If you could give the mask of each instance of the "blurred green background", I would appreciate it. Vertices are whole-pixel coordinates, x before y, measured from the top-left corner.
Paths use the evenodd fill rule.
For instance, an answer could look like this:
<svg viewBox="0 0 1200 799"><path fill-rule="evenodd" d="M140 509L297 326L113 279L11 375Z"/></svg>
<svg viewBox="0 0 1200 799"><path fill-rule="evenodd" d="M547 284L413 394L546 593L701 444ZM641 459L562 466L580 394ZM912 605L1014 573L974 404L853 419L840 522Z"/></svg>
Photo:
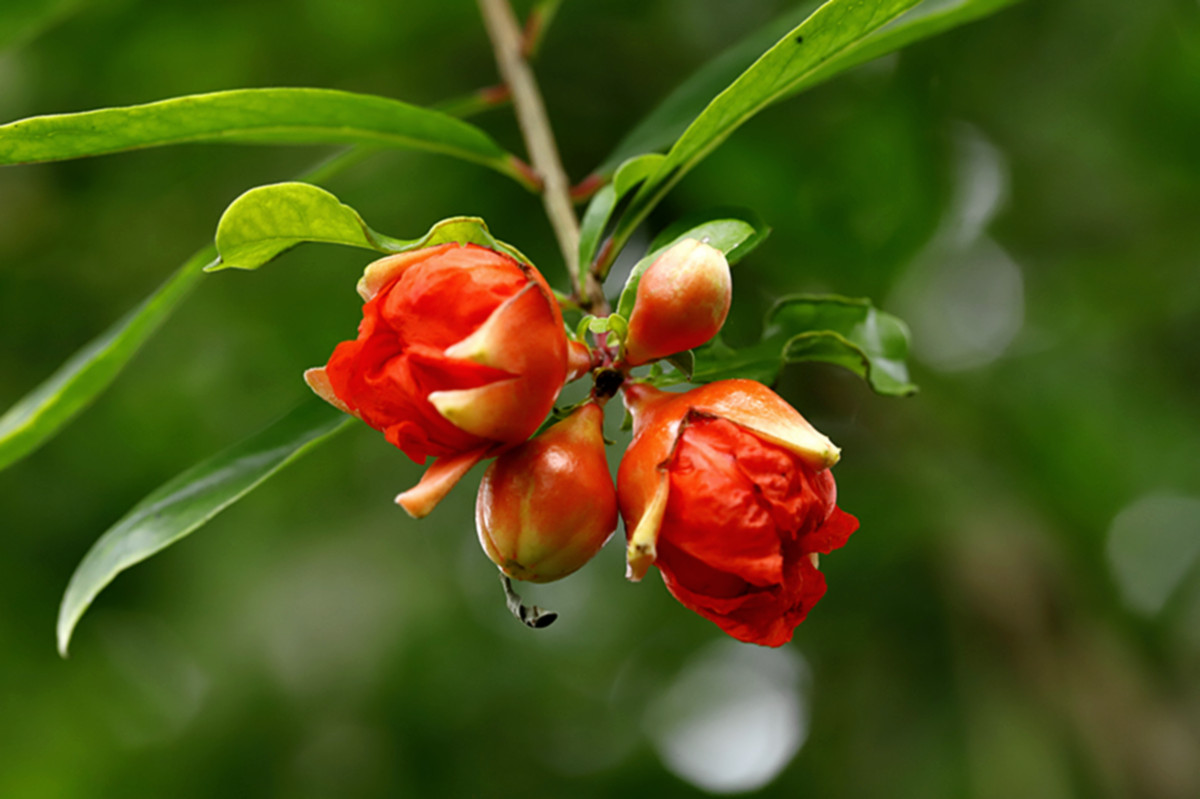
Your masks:
<svg viewBox="0 0 1200 799"><path fill-rule="evenodd" d="M54 653L54 614L70 573L95 538L145 493L193 462L266 425L306 396L300 374L355 330L360 252L304 247L259 273L211 275L105 396L57 438L0 477L0 797L667 796L746 791L773 797L1200 797L1200 49L1200 6L1193 0L1034 0L853 72L753 120L681 184L651 220L651 230L713 204L753 206L775 231L737 270L729 340L748 342L774 297L803 289L869 296L913 326L916 398L881 399L850 374L817 366L789 368L779 390L843 448L839 502L862 521L848 547L822 560L830 590L789 646L777 651L737 645L670 598L656 576L628 585L616 542L579 575L528 594L562 613L557 626L534 633L513 622L473 531L473 478L419 525L390 503L420 470L361 425L303 459L186 541L119 578L83 621L67 662ZM17 0L0 13L0 121L242 86L316 85L432 103L496 82L493 60L472 2L216 0L204 3ZM245 188L293 176L321 150L191 146L0 171L0 408L7 408L81 345L138 302L211 235L222 208ZM790 6L776 0L567 0L537 64L568 170L580 179L653 104L700 64ZM478 213L561 286L564 278L540 204L503 177L434 155L377 155L330 184L378 229L410 238L444 216ZM510 149L522 149L508 109L476 119ZM24 26L48 8L47 25Z"/></svg>

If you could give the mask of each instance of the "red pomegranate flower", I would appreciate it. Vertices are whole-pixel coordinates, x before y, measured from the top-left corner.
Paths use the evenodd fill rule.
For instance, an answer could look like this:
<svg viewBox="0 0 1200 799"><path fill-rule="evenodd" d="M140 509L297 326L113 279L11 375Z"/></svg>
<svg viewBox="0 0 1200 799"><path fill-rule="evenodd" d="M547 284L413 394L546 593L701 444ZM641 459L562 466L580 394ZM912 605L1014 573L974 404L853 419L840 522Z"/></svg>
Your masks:
<svg viewBox="0 0 1200 799"><path fill-rule="evenodd" d="M828 469L838 458L838 450L772 390L751 380L726 380L674 395L637 383L626 388L626 403L634 415L634 438L620 465L617 493L629 540L629 576L639 580L652 563L658 567L669 590L678 600L739 640L771 646L783 645L825 591L825 580L817 568L817 555L841 547L859 523L836 506L836 486Z"/></svg>
<svg viewBox="0 0 1200 799"><path fill-rule="evenodd" d="M486 247L450 243L382 258L369 265L357 287L365 302L357 339L339 343L325 367L308 370L304 377L316 393L334 405L362 419L418 463L437 458L418 485L396 499L412 516L425 516L473 464L504 447L528 439L548 414L567 376L568 346L560 311L542 275L533 267Z"/></svg>

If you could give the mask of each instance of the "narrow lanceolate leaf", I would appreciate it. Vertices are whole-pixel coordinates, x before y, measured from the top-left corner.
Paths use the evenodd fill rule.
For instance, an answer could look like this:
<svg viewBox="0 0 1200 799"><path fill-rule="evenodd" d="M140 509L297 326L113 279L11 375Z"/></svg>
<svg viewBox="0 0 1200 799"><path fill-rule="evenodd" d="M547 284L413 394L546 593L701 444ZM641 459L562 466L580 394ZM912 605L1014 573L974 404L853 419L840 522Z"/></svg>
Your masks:
<svg viewBox="0 0 1200 799"><path fill-rule="evenodd" d="M806 78L792 87L790 94L796 94L847 70L900 49L923 39L928 38L996 12L1022 0L925 0L899 18L868 36L859 43L827 61Z"/></svg>
<svg viewBox="0 0 1200 799"><path fill-rule="evenodd" d="M141 347L197 284L201 268L213 260L217 250L208 245L192 256L158 290L106 331L83 347L45 381L20 400L0 418L0 470L29 454L51 438L108 387ZM324 182L373 154L378 147L355 146L325 159L297 178L310 183ZM462 113L478 110L478 105L455 103Z"/></svg>
<svg viewBox="0 0 1200 799"><path fill-rule="evenodd" d="M611 183L599 189L591 199L580 223L579 263L586 268L596 257L609 220L615 208L617 200L616 189Z"/></svg>
<svg viewBox="0 0 1200 799"><path fill-rule="evenodd" d="M678 138L712 99L733 81L779 38L806 19L819 4L816 0L808 0L748 36L717 56L706 60L704 65L675 89L622 139L610 154L593 170L593 174L605 177L612 176L624 162L639 155L664 151Z"/></svg>
<svg viewBox="0 0 1200 799"><path fill-rule="evenodd" d="M711 102L673 145L656 171L643 185L634 201L635 205L645 205L663 194L697 163L750 118L773 103L791 94L825 63L844 54L921 0L829 0L801 24L786 34Z"/></svg>
<svg viewBox="0 0 1200 799"><path fill-rule="evenodd" d="M656 171L647 178L614 227L613 246L604 254L608 260L600 265L603 274L645 216L686 173L755 114L775 103L807 89L846 70L911 43L997 10L1017 0L927 0L917 8L922 0L829 0L798 26L791 29L700 111L673 144ZM674 130L698 96L696 91L682 92L673 98L670 114L652 115L654 122L633 142L637 146L659 146L662 133ZM721 72L714 65L695 86L709 85ZM721 64L723 69L739 64L746 54L739 50ZM634 153L625 142L613 156L624 158ZM611 169L611 158L600 168Z"/></svg>
<svg viewBox="0 0 1200 799"><path fill-rule="evenodd" d="M651 176L655 174L665 159L664 155L653 153L632 157L623 163L615 172L612 182L615 188L619 200Z"/></svg>
<svg viewBox="0 0 1200 799"><path fill-rule="evenodd" d="M641 277L649 266L666 250L679 241L691 238L704 242L724 253L730 265L734 265L757 246L769 235L770 229L752 212L742 209L720 209L686 217L667 228L654 239L647 254L632 269L618 301L617 313L627 319L632 315L637 290Z"/></svg>
<svg viewBox="0 0 1200 799"><path fill-rule="evenodd" d="M236 90L180 97L141 105L35 117L0 126L0 165L54 161L164 145L204 142L254 144L344 144L424 150L453 156L491 167L533 189L534 183L524 166L479 128L446 114L382 97L324 89L279 88Z"/></svg>
<svg viewBox="0 0 1200 799"><path fill-rule="evenodd" d="M581 264L588 265L595 259L612 215L618 204L656 170L665 156L658 154L647 154L629 159L620 165L611 182L601 188L592 198L581 222L579 251Z"/></svg>
<svg viewBox="0 0 1200 799"><path fill-rule="evenodd" d="M110 385L142 346L195 287L205 265L213 261L217 250L208 245L198 251L181 266L173 276L138 306L78 351L46 380L19 401L0 418L0 470L35 450L51 438ZM322 162L304 174L303 178L309 180L325 180L364 158L370 151L364 148L352 148Z"/></svg>
<svg viewBox="0 0 1200 799"><path fill-rule="evenodd" d="M94 544L72 575L60 608L57 627L58 649L65 657L74 627L95 598L119 573L190 534L295 459L348 424L351 418L315 399L305 403L283 419L229 449L185 471L147 496Z"/></svg>
<svg viewBox="0 0 1200 799"><path fill-rule="evenodd" d="M663 151L678 139L715 96L728 86L766 50L809 16L819 3L805 2L755 32L705 64L669 95L633 128L592 174L608 177L625 161L640 154ZM813 70L808 79L797 84L790 93L795 94L856 66L918 41L991 14L1020 0L926 0L844 52Z"/></svg>
<svg viewBox="0 0 1200 799"><path fill-rule="evenodd" d="M695 356L693 350L686 350L667 357L666 360L681 374L688 380L692 379L695 369Z"/></svg>
<svg viewBox="0 0 1200 799"><path fill-rule="evenodd" d="M502 251L528 264L528 259L514 248L494 238L481 218L469 217L453 217L436 223L425 235L415 239L397 239L373 230L353 208L340 202L336 196L321 188L301 182L289 182L258 187L244 193L227 208L218 224L216 243L219 260L206 267L206 272L234 268L249 270L257 269L292 247L304 242L337 244L357 247L383 253L397 253L446 243L475 244Z"/></svg>
<svg viewBox="0 0 1200 799"><path fill-rule="evenodd" d="M158 290L102 334L78 351L46 380L25 396L0 417L0 470L33 451L84 408L107 387L139 348L159 327L183 298L189 293L202 274L202 269L216 255L214 247L207 247L195 254Z"/></svg>
<svg viewBox="0 0 1200 799"><path fill-rule="evenodd" d="M751 379L769 385L775 383L784 365L780 342L775 340L764 340L752 346L735 349L725 344L720 335L693 351L693 369L690 378L677 372L660 374L655 381L656 385L667 386L687 381L701 384L736 378Z"/></svg>
<svg viewBox="0 0 1200 799"><path fill-rule="evenodd" d="M817 361L843 366L865 379L875 392L886 395L905 396L918 390L909 380L906 362L909 337L907 327L900 319L875 309L868 300L828 295L797 295L783 299L769 312L762 341L750 347L736 350L717 340L695 351L696 362L692 382L703 383L735 377L747 377L767 383L775 382L783 365L805 361ZM664 382L679 381L668 374Z"/></svg>

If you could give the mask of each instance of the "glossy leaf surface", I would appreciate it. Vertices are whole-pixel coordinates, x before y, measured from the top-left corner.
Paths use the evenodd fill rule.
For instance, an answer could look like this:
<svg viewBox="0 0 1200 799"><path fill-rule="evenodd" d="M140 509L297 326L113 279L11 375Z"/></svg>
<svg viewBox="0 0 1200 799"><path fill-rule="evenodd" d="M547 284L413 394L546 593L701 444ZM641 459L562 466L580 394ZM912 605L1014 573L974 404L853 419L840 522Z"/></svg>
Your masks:
<svg viewBox="0 0 1200 799"><path fill-rule="evenodd" d="M373 231L354 209L342 203L330 192L307 183L289 182L257 187L238 197L226 210L218 224L216 245L220 260L207 267L207 271L217 271L227 268L255 270L299 243L330 243L357 247L383 253L397 253L451 242L475 244L502 251L528 264L528 259L514 248L494 238L482 219L474 217L454 217L439 221L424 236L409 240L398 239Z"/></svg>
<svg viewBox="0 0 1200 799"><path fill-rule="evenodd" d="M718 339L694 351L696 362L692 382L701 383L736 377L746 377L773 384L784 365L806 361L819 361L844 367L865 379L874 391L883 395L906 396L918 390L909 380L906 362L909 336L907 326L898 318L875 309L868 300L828 295L796 295L782 300L769 312L762 342L750 347L734 350ZM667 375L664 382L679 382L675 376Z"/></svg>
<svg viewBox="0 0 1200 799"><path fill-rule="evenodd" d="M592 173L603 176L612 175L623 162L638 155L666 150L683 134L711 100L749 68L759 56L807 18L820 4L816 2L805 2L756 31L706 63L672 92L639 123L629 133ZM1021 0L952 0L940 2L926 0L887 25L865 37L854 47L818 66L807 79L795 86L790 93L796 94L853 67L895 51L907 45L993 13Z"/></svg>
<svg viewBox="0 0 1200 799"><path fill-rule="evenodd" d="M222 263L215 268L255 269L296 245L305 242L332 243L385 252L400 252L410 243L397 240L372 230L354 209L340 202L335 195L314 185L298 182L288 182L252 188L238 197L226 210L218 223L216 245Z"/></svg>
<svg viewBox="0 0 1200 799"><path fill-rule="evenodd" d="M1017 0L960 0L950 3L915 0L828 0L799 25L789 30L697 114L674 142L654 173L649 175L620 218L613 233L614 245L604 266L605 271L635 229L668 191L690 170L751 117L771 105L829 79L842 72L918 40L995 11ZM701 96L700 87L710 87L723 72L745 61L748 44L734 48L719 70L715 63L670 98L670 113L664 112L634 140L637 146L659 146ZM624 141L613 157L627 158L634 150ZM601 167L609 168L611 157Z"/></svg>
<svg viewBox="0 0 1200 799"><path fill-rule="evenodd" d="M618 205L650 175L657 169L665 156L654 153L630 158L620 165L611 182L601 187L592 198L581 222L580 247L580 263L586 265L592 263L599 251L610 220Z"/></svg>
<svg viewBox="0 0 1200 799"><path fill-rule="evenodd" d="M805 19L820 4L810 0L757 30L703 65L673 91L624 137L593 173L604 176L612 176L625 161L642 154L659 152L668 149L710 101L733 81L778 39Z"/></svg>
<svg viewBox="0 0 1200 799"><path fill-rule="evenodd" d="M144 498L93 545L73 574L60 607L57 630L59 652L65 657L74 627L95 598L120 572L144 560L191 533L295 459L349 424L351 418L313 398L280 420L251 437L178 475Z"/></svg>
<svg viewBox="0 0 1200 799"><path fill-rule="evenodd" d="M0 165L55 161L165 145L189 143L285 144L298 145L337 144L416 149L446 154L485 165L532 187L529 176L517 166L518 161L481 130L449 115L383 97L323 89L298 88L236 90L179 97L140 105L34 117L0 126Z"/></svg>
<svg viewBox="0 0 1200 799"><path fill-rule="evenodd" d="M185 262L174 275L138 306L79 350L48 378L21 399L0 418L0 470L35 450L51 438L108 387L144 344L196 285L204 267L216 258L216 249L210 245L201 249ZM326 180L370 154L366 148L352 148L318 164L304 174L304 180Z"/></svg>
<svg viewBox="0 0 1200 799"><path fill-rule="evenodd" d="M189 293L203 273L201 269L215 257L215 249L210 246L198 251L163 285L139 305L78 351L35 389L23 397L0 417L0 469L5 468L36 449L85 407L108 386L145 341L154 333L184 297Z"/></svg>
<svg viewBox="0 0 1200 799"><path fill-rule="evenodd" d="M614 185L608 184L599 189L589 203L580 223L579 263L585 267L592 262L599 250L605 230L617 203L617 193Z"/></svg>
<svg viewBox="0 0 1200 799"><path fill-rule="evenodd" d="M768 50L710 103L675 142L658 168L647 180L635 198L630 217L637 219L690 169L750 118L773 103L795 92L809 81L819 67L862 43L865 38L917 4L920 0L830 0Z"/></svg>

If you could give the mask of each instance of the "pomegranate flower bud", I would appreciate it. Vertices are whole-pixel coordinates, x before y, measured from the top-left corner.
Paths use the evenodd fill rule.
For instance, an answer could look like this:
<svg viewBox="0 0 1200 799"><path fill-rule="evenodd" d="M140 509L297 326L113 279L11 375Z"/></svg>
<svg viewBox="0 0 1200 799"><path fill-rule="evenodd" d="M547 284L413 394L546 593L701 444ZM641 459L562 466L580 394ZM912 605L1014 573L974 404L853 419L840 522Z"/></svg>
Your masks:
<svg viewBox="0 0 1200 799"><path fill-rule="evenodd" d="M592 558L612 535L618 520L616 494L607 464L602 430L603 411L597 404L588 403L535 438L502 453L488 469L480 485L476 507L477 528L480 542L489 558L509 577L536 582L551 582L572 573Z"/></svg>
<svg viewBox="0 0 1200 799"><path fill-rule="evenodd" d="M436 458L419 485L396 499L412 516L425 516L472 465L507 445L523 441L536 430L550 410L567 374L567 341L560 311L543 277L533 267L486 247L450 243L386 257L369 264L357 287L365 302L357 339L338 344L325 367L308 370L304 378L318 395L373 427L417 463Z"/></svg>
<svg viewBox="0 0 1200 799"><path fill-rule="evenodd" d="M676 395L636 383L625 388L625 400L634 417L634 438L618 469L618 497L627 532L629 577L638 581L652 564L658 567L671 594L738 640L772 646L789 642L796 627L825 592L825 580L817 568L817 555L841 547L859 523L836 506L836 486L828 468L838 459L838 450L767 386L748 380L725 380Z"/></svg>
<svg viewBox="0 0 1200 799"><path fill-rule="evenodd" d="M684 239L666 250L644 272L637 287L635 303L629 321L625 359L629 365L636 366L702 345L719 331L729 312L732 296L731 277L728 263L722 251L695 239Z"/></svg>

